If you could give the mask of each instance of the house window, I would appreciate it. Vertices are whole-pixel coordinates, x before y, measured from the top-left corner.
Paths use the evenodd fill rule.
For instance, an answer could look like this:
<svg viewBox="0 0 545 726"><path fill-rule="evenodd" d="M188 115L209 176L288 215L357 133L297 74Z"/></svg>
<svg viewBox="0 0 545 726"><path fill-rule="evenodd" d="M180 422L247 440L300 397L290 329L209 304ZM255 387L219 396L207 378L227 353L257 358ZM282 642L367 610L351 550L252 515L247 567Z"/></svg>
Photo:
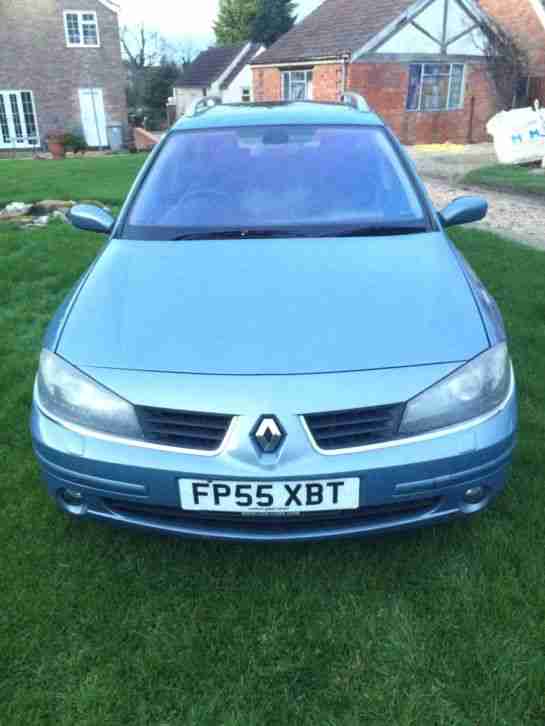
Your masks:
<svg viewBox="0 0 545 726"><path fill-rule="evenodd" d="M28 137L30 143L35 144L37 143L37 126L34 105L32 94L28 91L23 91L21 94L21 99L23 110L23 115Z"/></svg>
<svg viewBox="0 0 545 726"><path fill-rule="evenodd" d="M14 93L10 93L9 95L11 110L12 119L14 128L16 141L20 144L24 138L23 134L23 130L21 122L21 116L19 106L19 101L18 94Z"/></svg>
<svg viewBox="0 0 545 726"><path fill-rule="evenodd" d="M304 100L312 100L312 87L313 75L312 70L291 70L282 73L283 100L291 101Z"/></svg>
<svg viewBox="0 0 545 726"><path fill-rule="evenodd" d="M79 11L66 11L64 15L66 42L69 47L100 47L97 16L95 12Z"/></svg>
<svg viewBox="0 0 545 726"><path fill-rule="evenodd" d="M39 137L33 96L31 91L24 91L12 90L0 91L0 148L29 148L39 144Z"/></svg>
<svg viewBox="0 0 545 726"><path fill-rule="evenodd" d="M0 130L2 135L0 139L3 143L3 145L9 145L11 138L7 119L7 115L6 108L3 95L0 93Z"/></svg>
<svg viewBox="0 0 545 726"><path fill-rule="evenodd" d="M250 103L251 99L251 91L250 87L243 87L242 90L242 102L245 103Z"/></svg>
<svg viewBox="0 0 545 726"><path fill-rule="evenodd" d="M463 108L464 96L464 64L451 64L433 63L431 64L410 64L409 83L406 107L408 111L438 111L453 110Z"/></svg>

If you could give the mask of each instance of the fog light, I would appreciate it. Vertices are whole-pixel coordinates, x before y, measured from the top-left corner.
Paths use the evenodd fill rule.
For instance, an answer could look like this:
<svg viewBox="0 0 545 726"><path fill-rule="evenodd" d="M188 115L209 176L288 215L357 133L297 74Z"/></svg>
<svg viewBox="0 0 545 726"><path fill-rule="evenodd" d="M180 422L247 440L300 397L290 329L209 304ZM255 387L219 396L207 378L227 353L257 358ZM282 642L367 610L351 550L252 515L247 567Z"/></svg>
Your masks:
<svg viewBox="0 0 545 726"><path fill-rule="evenodd" d="M464 501L470 504L476 504L483 500L486 495L486 489L482 486L475 486L467 489L464 494Z"/></svg>
<svg viewBox="0 0 545 726"><path fill-rule="evenodd" d="M85 497L83 493L77 490L69 488L60 490L57 495L57 499L62 509L74 515L82 515L86 512L87 506Z"/></svg>
<svg viewBox="0 0 545 726"><path fill-rule="evenodd" d="M77 490L69 489L65 489L62 493L62 497L65 503L70 506L79 506L83 503L84 499L83 494Z"/></svg>

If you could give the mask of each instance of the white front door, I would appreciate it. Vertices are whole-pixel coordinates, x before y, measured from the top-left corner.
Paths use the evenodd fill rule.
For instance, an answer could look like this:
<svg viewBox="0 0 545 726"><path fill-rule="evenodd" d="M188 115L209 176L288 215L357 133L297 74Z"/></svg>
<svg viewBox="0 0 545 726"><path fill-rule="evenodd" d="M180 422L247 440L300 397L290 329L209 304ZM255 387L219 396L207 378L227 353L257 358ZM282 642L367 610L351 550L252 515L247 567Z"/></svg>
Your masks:
<svg viewBox="0 0 545 726"><path fill-rule="evenodd" d="M81 114L81 118L85 139L88 145L92 147L106 147L108 144L106 126L106 120L102 89L98 88L92 89L80 89L79 94Z"/></svg>

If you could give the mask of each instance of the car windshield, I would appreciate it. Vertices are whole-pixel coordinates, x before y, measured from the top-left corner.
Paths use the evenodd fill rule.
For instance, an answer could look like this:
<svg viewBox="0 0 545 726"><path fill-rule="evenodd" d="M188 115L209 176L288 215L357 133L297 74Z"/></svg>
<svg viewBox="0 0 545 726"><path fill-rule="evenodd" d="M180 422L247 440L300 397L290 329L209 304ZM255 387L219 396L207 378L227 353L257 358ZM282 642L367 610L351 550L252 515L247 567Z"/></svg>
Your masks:
<svg viewBox="0 0 545 726"><path fill-rule="evenodd" d="M217 236L229 237L246 236L252 237L345 234L401 234L428 230L428 221L414 184L388 136L382 128L361 126L269 126L173 132L160 151L135 198L124 227L123 236L132 239L196 239Z"/></svg>

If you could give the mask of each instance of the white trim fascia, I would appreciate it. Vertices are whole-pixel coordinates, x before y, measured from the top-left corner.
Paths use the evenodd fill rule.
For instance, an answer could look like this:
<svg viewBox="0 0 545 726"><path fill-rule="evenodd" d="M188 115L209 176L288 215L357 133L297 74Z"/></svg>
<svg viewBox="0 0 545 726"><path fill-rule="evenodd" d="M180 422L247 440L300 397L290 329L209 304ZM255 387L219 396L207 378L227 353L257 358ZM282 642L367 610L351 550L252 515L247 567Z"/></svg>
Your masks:
<svg viewBox="0 0 545 726"><path fill-rule="evenodd" d="M100 3L105 7L116 14L119 14L120 10L120 8L118 4L109 0L98 0L99 4Z"/></svg>
<svg viewBox="0 0 545 726"><path fill-rule="evenodd" d="M545 7L542 5L541 0L529 0L531 5L539 19L544 29L545 29Z"/></svg>
<svg viewBox="0 0 545 726"><path fill-rule="evenodd" d="M474 0L453 0L456 2L469 14L475 18L480 22L489 25L490 18L477 4Z"/></svg>
<svg viewBox="0 0 545 726"><path fill-rule="evenodd" d="M424 10L436 0L417 0L417 1L385 27L385 28L374 36L363 46L352 54L352 60L355 61L364 54L372 52L376 50L388 40L405 27ZM489 18L478 6L473 0L451 0L457 2L464 10L479 21L488 24ZM540 0L529 0L533 3L540 4ZM545 11L543 11L544 25L545 28Z"/></svg>
<svg viewBox="0 0 545 726"><path fill-rule="evenodd" d="M360 48L352 54L352 61L356 60L362 55L370 52L379 47L391 36L404 27L427 6L431 4L430 0L415 0L417 1L387 25L378 33L369 40Z"/></svg>
<svg viewBox="0 0 545 726"><path fill-rule="evenodd" d="M343 61L339 58L333 58L323 60L314 60L310 59L306 61L270 63L263 64L255 63L251 63L251 68L285 68L310 67L319 65L338 64Z"/></svg>
<svg viewBox="0 0 545 726"><path fill-rule="evenodd" d="M251 46L251 42L248 42L227 68L223 72L211 85L212 87L217 86L218 89L221 88L223 81L230 73L236 66L244 56L249 50Z"/></svg>

